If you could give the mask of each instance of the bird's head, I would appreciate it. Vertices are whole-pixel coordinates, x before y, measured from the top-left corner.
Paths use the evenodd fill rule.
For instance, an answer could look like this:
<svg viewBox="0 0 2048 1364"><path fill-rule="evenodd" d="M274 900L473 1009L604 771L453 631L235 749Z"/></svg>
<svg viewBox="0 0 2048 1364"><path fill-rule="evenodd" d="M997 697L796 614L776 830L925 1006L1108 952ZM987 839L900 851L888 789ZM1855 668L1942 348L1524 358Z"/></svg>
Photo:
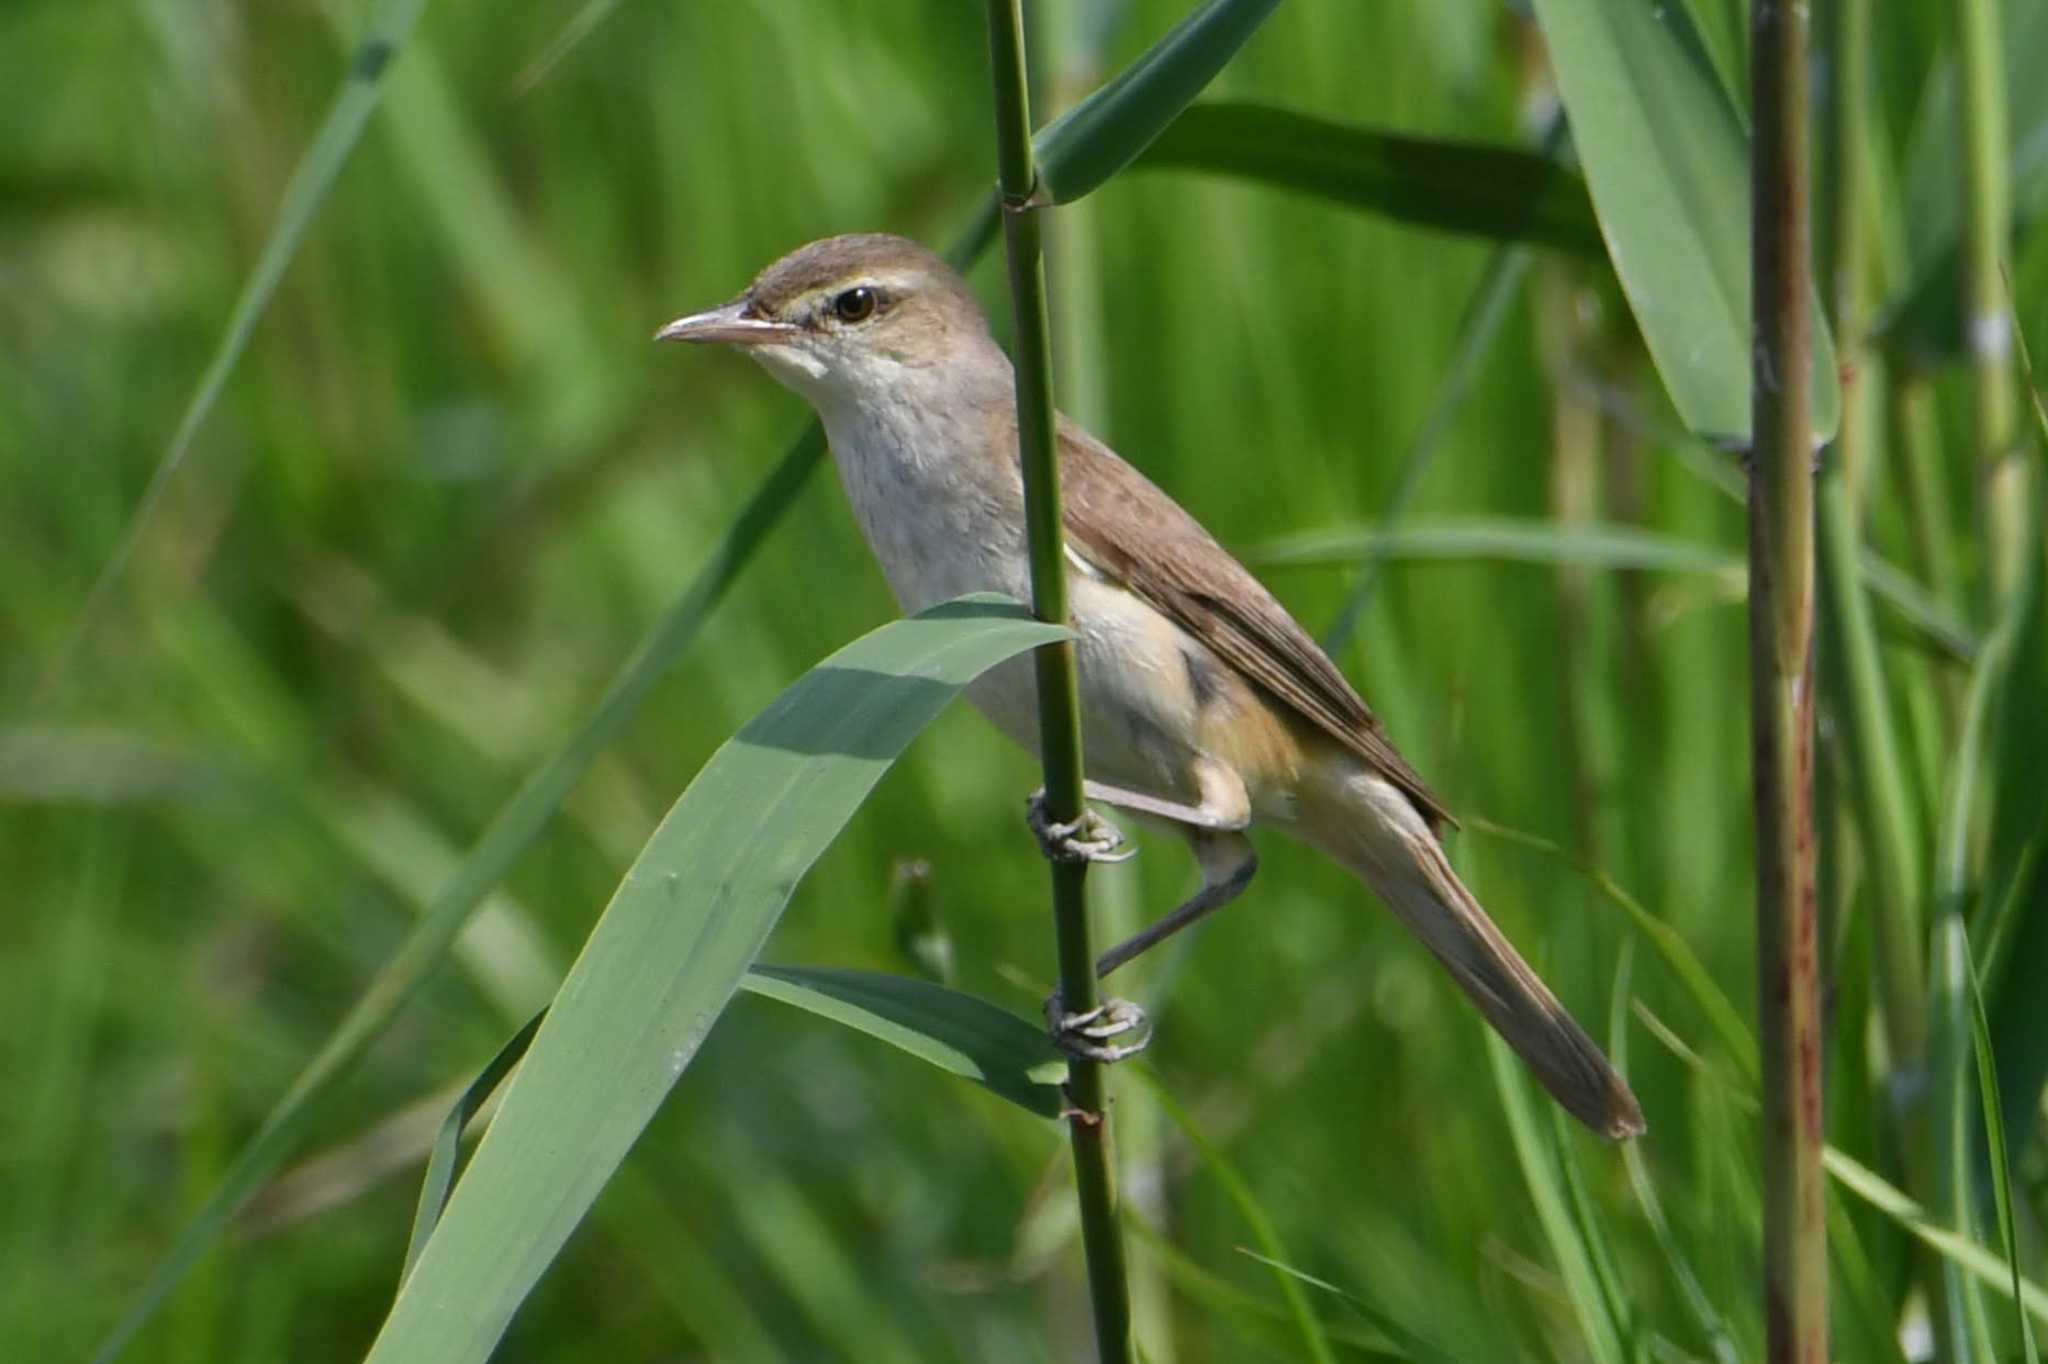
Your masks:
<svg viewBox="0 0 2048 1364"><path fill-rule="evenodd" d="M656 340L727 343L744 349L780 380L821 406L885 398L910 386L987 374L991 355L1006 388L1010 374L974 294L956 272L930 250L908 239L882 233L829 237L801 247L764 269L744 293L722 306L676 319L656 332Z"/></svg>

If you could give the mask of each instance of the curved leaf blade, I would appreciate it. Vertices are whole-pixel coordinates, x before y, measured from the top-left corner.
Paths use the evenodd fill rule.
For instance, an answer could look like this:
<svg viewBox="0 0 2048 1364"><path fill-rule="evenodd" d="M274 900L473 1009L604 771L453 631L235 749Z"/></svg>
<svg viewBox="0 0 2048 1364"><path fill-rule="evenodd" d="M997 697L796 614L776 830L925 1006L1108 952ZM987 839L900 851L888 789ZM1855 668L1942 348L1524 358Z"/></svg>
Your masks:
<svg viewBox="0 0 2048 1364"><path fill-rule="evenodd" d="M758 965L746 974L740 987L754 994L783 1002L864 1033L989 1090L1041 1117L1058 1118L1064 1103L1058 1086L1064 1081L1067 1063L1044 1030L980 998L927 981L852 969Z"/></svg>
<svg viewBox="0 0 2048 1364"><path fill-rule="evenodd" d="M993 664L1065 634L1001 598L977 597L949 603L875 631L834 654L783 693L714 755L656 829L587 941L368 1356L373 1361L486 1359L518 1306L595 1199L721 1013L803 875L911 739L970 681Z"/></svg>
<svg viewBox="0 0 2048 1364"><path fill-rule="evenodd" d="M1611 261L1664 384L1687 428L1721 445L1747 447L1751 428L1750 177L1746 133L1692 33L1683 6L1633 0L1533 0ZM1816 440L1830 439L1838 423L1840 398L1834 353L1821 308L1814 306L1813 424Z"/></svg>
<svg viewBox="0 0 2048 1364"><path fill-rule="evenodd" d="M455 1179L463 1131L508 1074L523 1059L545 1015L545 1009L535 1015L508 1040L463 1091L438 1128L431 1148L400 1277L401 1286L411 1273L434 1227L438 1222Z"/></svg>
<svg viewBox="0 0 2048 1364"><path fill-rule="evenodd" d="M1135 159L1193 101L1279 4L1277 0L1212 0L1151 46L1139 59L1039 131L1033 139L1041 185L1054 203L1066 204L1085 196Z"/></svg>
<svg viewBox="0 0 2048 1364"><path fill-rule="evenodd" d="M1189 106L1167 127L1134 164L1139 168L1191 170L1229 175L1320 197L1411 224L1507 241L1528 241L1589 253L1602 251L1599 226L1583 182L1565 167L1538 152L1478 142L1410 136L1339 123L1283 109L1248 103L1214 102Z"/></svg>

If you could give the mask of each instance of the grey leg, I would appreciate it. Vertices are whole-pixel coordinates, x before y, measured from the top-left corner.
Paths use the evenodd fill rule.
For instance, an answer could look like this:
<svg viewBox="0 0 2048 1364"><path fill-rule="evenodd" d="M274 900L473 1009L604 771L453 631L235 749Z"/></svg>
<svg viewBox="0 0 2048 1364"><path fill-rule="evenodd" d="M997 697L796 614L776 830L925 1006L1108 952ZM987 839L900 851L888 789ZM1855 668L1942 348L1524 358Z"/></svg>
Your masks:
<svg viewBox="0 0 2048 1364"><path fill-rule="evenodd" d="M1105 952L1097 961L1097 977L1106 976L1123 964L1239 896L1251 882L1258 864L1252 844L1243 834L1232 831L1214 832L1191 829L1188 834L1202 868L1205 885L1193 897L1148 927Z"/></svg>
<svg viewBox="0 0 2048 1364"><path fill-rule="evenodd" d="M1027 823L1048 860L1069 862L1080 861L1121 862L1135 856L1136 849L1125 847L1120 830L1085 806L1077 819L1065 824L1053 822L1045 810L1045 791L1041 788L1027 798Z"/></svg>
<svg viewBox="0 0 2048 1364"><path fill-rule="evenodd" d="M1095 1008L1080 1012L1067 1012L1056 990L1046 1001L1045 1010L1050 1032L1056 1046L1071 1055L1104 1063L1112 1063L1144 1050L1151 1038L1145 1014L1138 1006L1122 999L1105 998ZM1135 1041L1118 1042L1113 1039L1138 1034Z"/></svg>
<svg viewBox="0 0 2048 1364"><path fill-rule="evenodd" d="M1192 806L1091 780L1085 781L1085 793L1089 799L1136 813L1150 815L1191 829L1214 830L1232 830L1244 828L1248 820L1238 813L1221 811L1207 806Z"/></svg>

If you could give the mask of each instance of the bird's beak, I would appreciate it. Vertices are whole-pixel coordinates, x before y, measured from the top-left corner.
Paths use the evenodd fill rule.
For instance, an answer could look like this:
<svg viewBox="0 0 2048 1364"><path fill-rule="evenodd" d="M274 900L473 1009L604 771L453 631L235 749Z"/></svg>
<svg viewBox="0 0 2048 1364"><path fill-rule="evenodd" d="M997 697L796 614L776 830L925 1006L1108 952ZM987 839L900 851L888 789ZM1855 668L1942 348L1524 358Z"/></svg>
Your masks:
<svg viewBox="0 0 2048 1364"><path fill-rule="evenodd" d="M742 298L717 308L675 319L655 333L655 341L725 343L746 346L769 344L790 339L797 334L799 328L751 316L749 300Z"/></svg>

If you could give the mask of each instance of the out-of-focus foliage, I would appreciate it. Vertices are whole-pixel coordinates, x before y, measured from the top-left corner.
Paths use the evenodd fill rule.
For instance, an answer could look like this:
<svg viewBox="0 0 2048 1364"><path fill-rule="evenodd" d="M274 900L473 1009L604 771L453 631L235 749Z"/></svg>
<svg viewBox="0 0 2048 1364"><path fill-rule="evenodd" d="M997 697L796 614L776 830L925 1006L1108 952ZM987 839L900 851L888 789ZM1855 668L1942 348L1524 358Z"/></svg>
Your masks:
<svg viewBox="0 0 2048 1364"><path fill-rule="evenodd" d="M363 9L176 0L16 0L0 18L0 873L0 1074L14 1096L0 1149L0 1359L81 1358L522 778L572 731L806 416L743 360L650 347L655 324L730 293L783 249L831 231L889 229L937 240L986 194L993 172L981 10L934 0L429 6L135 557L54 685L50 671L208 365L367 20ZM1364 892L1318 858L1270 838L1248 898L1126 981L1160 1026L1149 1063L1237 1173L1292 1262L1453 1359L1583 1358L1582 1302L1623 1303L1627 1339L1712 1354L1692 1293L1755 1355L1755 1181L1739 1067L1684 979L1644 951L1629 983L1630 1071L1652 1126L1639 1152L1667 1226L1653 1230L1619 1155L1574 1135L1540 1157L1588 1262L1558 1278L1559 1210L1532 1199L1475 1016ZM1067 1360L1086 1338L1060 1132L971 1086L794 1010L737 1000L506 1339L514 1358ZM1628 919L1601 887L1625 887L1744 1009L1751 994L1744 623L1727 576L1475 555L1390 564L1344 666L1452 809L1546 837L1607 878L1472 826L1453 846L1476 889L1586 1022L1607 1017ZM1253 184L1163 171L1119 177L1053 217L1062 401L1236 547L1376 521L1491 248ZM548 994L662 812L723 740L812 663L895 613L829 477L818 477L661 688L317 1125L305 1161L256 1202L132 1347L142 1360L358 1359L390 1303L426 1150L454 1092ZM1607 265L1542 253L1427 473L1418 521L1550 526L1569 545L1615 523L1717 557L1741 546L1729 462L1678 435ZM1052 974L1040 860L1018 817L1036 767L958 707L920 738L794 896L768 959L902 971L888 906L895 864L920 858L956 985L1033 1017ZM1299 0L1278 10L1211 91L1367 129L1529 147L1549 97L1534 28L1488 0L1361 7ZM1130 1082L1116 1081L1142 1335L1150 1360L1293 1359L1301 1339L1232 1199ZM1944 518L1880 464L1860 488L1870 543L1981 639L1998 623L1975 538L1968 385L1937 369L1909 415L1932 434ZM1865 1049L1870 1003L1862 862L1839 821L1823 826L1839 968L1830 1141L1901 1184ZM1913 202L1897 193L1950 38L1938 15L1881 10L1875 127L1890 286L1905 288ZM1947 812L1965 670L1904 632L1882 636L1925 865ZM1186 14L1175 0L1045 0L1034 38L1053 115ZM1193 878L1176 841L1146 838L1138 862L1093 877L1113 924L1168 906ZM2004 1089L2020 1245L2036 1281L2044 1170L2038 1098ZM2003 692L1968 801L1990 802L2040 762L2038 716ZM1900 1284L1907 1234L1855 1202L1839 1291ZM1995 813L1970 868L2037 906L2045 856ZM2010 263L2016 313L2037 355L2048 353L2048 252L2033 233ZM2042 1023L1995 968L1987 977L1994 1050L2039 1056ZM1339 610L1342 573L1273 565L1267 579L1312 629ZM1740 87L1741 5L1689 6L1714 69ZM1370 1359L1379 1332L1311 1289L1340 1355ZM2037 960L2038 915L2011 923L2013 963Z"/></svg>

